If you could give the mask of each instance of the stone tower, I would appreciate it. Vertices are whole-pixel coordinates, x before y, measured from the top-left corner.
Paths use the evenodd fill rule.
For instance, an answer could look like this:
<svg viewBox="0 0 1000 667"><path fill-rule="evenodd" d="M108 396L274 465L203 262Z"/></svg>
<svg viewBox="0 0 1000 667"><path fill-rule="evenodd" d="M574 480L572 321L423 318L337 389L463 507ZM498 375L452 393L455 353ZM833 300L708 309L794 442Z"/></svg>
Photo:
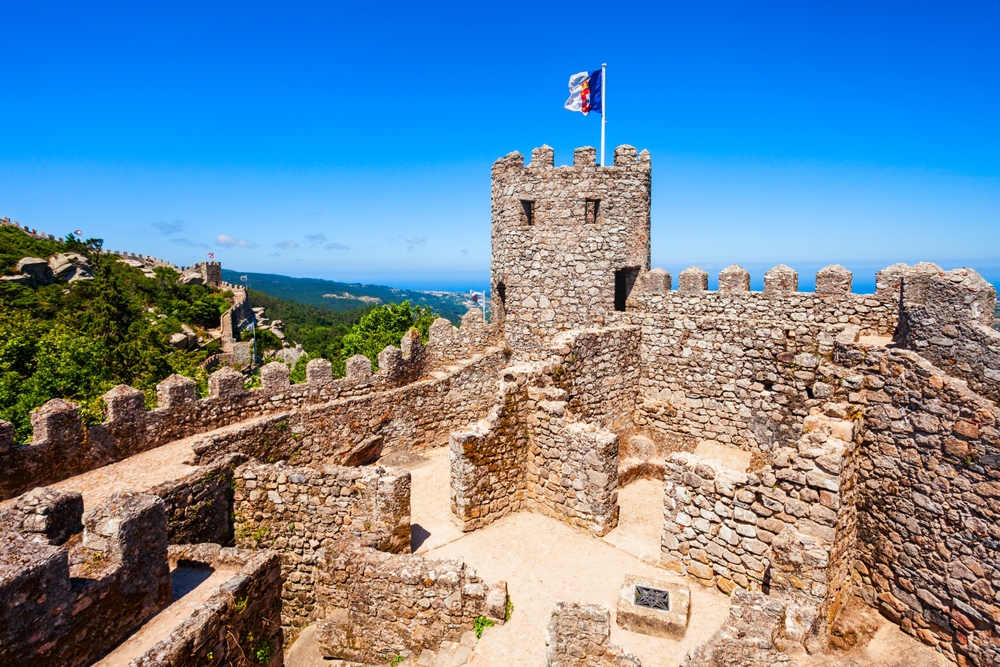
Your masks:
<svg viewBox="0 0 1000 667"><path fill-rule="evenodd" d="M516 151L494 162L492 174L492 281L494 321L502 325L506 344L516 352L537 352L552 335L567 329L581 329L606 324L607 313L624 309L626 299L638 274L650 269L650 203L651 165L649 153L624 144L614 151L614 166L598 167L594 147L576 148L573 167L555 167L553 149L545 145L533 151L531 163L525 167L523 156Z"/></svg>

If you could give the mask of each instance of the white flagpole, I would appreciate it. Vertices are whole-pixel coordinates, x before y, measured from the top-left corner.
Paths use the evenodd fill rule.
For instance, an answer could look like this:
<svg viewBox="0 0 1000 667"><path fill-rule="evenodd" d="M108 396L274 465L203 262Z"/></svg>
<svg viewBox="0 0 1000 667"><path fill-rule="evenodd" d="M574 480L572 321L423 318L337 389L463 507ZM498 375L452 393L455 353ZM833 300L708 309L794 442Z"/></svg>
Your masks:
<svg viewBox="0 0 1000 667"><path fill-rule="evenodd" d="M602 114L601 137L601 166L605 166L605 135L607 86L606 81L606 63L602 63L602 75L601 79L602 93Z"/></svg>

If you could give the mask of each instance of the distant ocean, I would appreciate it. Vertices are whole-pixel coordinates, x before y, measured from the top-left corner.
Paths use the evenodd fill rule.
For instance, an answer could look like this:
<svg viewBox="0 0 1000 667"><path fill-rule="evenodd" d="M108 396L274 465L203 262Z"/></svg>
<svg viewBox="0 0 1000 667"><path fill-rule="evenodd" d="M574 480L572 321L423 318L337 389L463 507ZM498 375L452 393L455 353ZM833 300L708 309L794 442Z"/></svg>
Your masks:
<svg viewBox="0 0 1000 667"><path fill-rule="evenodd" d="M415 273L409 274L375 273L363 276L313 276L349 282L361 282L369 284L378 284L408 289L459 292L480 291L489 287L489 270L478 272L468 272L457 275L444 273ZM842 264L853 273L853 293L875 293L875 273L893 263L848 262ZM940 262L945 270L967 266L976 270L1000 291L1000 260L992 262ZM799 274L799 289L806 292L814 290L816 273L829 263L803 263L790 264ZM741 263L750 273L752 290L762 290L764 273L775 264ZM709 290L717 289L718 273L729 264L705 264L698 265L709 273ZM671 273L676 290L678 273L691 265L661 264L652 263Z"/></svg>

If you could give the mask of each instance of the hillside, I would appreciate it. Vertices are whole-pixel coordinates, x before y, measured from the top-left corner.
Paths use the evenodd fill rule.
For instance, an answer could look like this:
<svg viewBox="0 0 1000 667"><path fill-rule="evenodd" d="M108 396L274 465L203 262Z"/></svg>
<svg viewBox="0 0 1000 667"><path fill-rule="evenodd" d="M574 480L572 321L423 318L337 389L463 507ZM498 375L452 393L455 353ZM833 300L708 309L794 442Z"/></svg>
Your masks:
<svg viewBox="0 0 1000 667"><path fill-rule="evenodd" d="M339 312L380 305L408 301L414 306L425 306L456 324L460 322L462 316L469 309L471 302L467 294L450 292L431 292L401 289L378 285L366 285L355 283L346 283L310 278L296 278L273 274L249 273L223 269L223 281L239 285L241 275L248 275L252 289L274 297Z"/></svg>

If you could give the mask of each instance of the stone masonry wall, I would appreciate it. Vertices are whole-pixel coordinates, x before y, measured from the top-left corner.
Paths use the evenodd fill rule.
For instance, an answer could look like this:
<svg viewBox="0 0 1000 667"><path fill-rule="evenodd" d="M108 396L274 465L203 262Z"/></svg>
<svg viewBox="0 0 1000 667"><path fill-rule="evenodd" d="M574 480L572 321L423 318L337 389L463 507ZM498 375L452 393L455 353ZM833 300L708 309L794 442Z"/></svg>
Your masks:
<svg viewBox="0 0 1000 667"><path fill-rule="evenodd" d="M637 327L619 327L566 332L553 338L549 348L556 356L558 365L553 374L553 384L567 392L567 406L577 418L598 424L620 434L631 429L642 376L640 353L641 330Z"/></svg>
<svg viewBox="0 0 1000 667"><path fill-rule="evenodd" d="M947 272L932 264L920 264L908 270L903 280L902 318L897 342L919 353L950 375L966 380L974 391L994 401L1000 401L1000 332L992 328L997 290L972 269L957 269Z"/></svg>
<svg viewBox="0 0 1000 667"><path fill-rule="evenodd" d="M180 479L165 482L147 491L150 495L158 496L163 502L168 524L168 540L171 545L208 543L229 544L233 538L233 507L234 469L244 458L239 455L226 455Z"/></svg>
<svg viewBox="0 0 1000 667"><path fill-rule="evenodd" d="M544 146L533 151L531 164L525 167L522 154L514 152L494 163L492 186L492 290L495 321L502 324L505 342L516 354L531 356L542 349L546 339L561 331L603 325L605 312L614 311L616 298L616 270L633 269L633 275L650 268L650 159L647 151L638 156L635 147L621 146L614 151L614 166L597 167L594 148L577 148L572 167L554 167L552 149Z"/></svg>
<svg viewBox="0 0 1000 667"><path fill-rule="evenodd" d="M283 666L283 635L281 629L281 572L279 555L272 551L250 551L221 547L216 544L170 546L168 554L171 565L199 566L236 569L235 573L221 585L165 638L130 663L130 667L214 667L224 665L235 667L279 667Z"/></svg>
<svg viewBox="0 0 1000 667"><path fill-rule="evenodd" d="M672 449L688 449L704 438L746 449L767 452L796 440L809 410L832 399L839 384L829 360L836 336L849 329L863 335L891 335L896 327L897 298L888 288L874 295L801 293L773 288L762 293L731 289L714 292L701 290L671 291L669 274L643 278L633 291L625 318L642 328L641 351L641 395L635 422L640 431ZM749 290L749 275L744 283Z"/></svg>
<svg viewBox="0 0 1000 667"><path fill-rule="evenodd" d="M863 388L851 396L864 410L864 429L858 473L858 548L854 568L859 590L865 600L925 643L936 646L961 664L983 666L1000 664L1000 565L1000 408L911 351L838 344L836 360L863 374Z"/></svg>
<svg viewBox="0 0 1000 667"><path fill-rule="evenodd" d="M844 465L853 453L857 422L849 419L843 405L830 405L826 414L816 414L806 418L805 433L795 447L778 448L772 465L751 473L729 469L717 461L686 453L674 453L665 462L664 510L665 516L661 558L662 565L730 592L735 588L779 590L820 607L831 593L828 573L835 545L846 551L854 541L852 515L842 502L842 491L853 483Z"/></svg>
<svg viewBox="0 0 1000 667"><path fill-rule="evenodd" d="M373 550L347 542L327 550L320 562L315 593L322 616L317 626L317 637L321 652L327 658L344 660L347 664L386 665L397 656L404 658L418 655L422 649L436 650L445 640L458 641L464 631L472 630L476 617L484 616L501 625L505 620L507 612L507 589L503 582L491 585L482 581L473 570L458 560L435 561L412 555L396 555Z"/></svg>
<svg viewBox="0 0 1000 667"><path fill-rule="evenodd" d="M69 667L89 665L171 601L171 582L167 557L167 527L162 501L152 496L121 491L83 516L84 534L59 547L30 540L23 534L11 531L0 536L0 614L0 663L28 666L64 665Z"/></svg>
<svg viewBox="0 0 1000 667"><path fill-rule="evenodd" d="M566 391L554 386L559 367L554 361L515 365L502 370L498 403L487 418L451 436L452 508L466 531L480 528L512 511L529 507L603 535L618 525L617 488L618 440L615 434L595 424L573 421L574 417L567 413Z"/></svg>
<svg viewBox="0 0 1000 667"><path fill-rule="evenodd" d="M34 435L31 443L16 447L9 423L0 421L0 466L9 473L0 478L0 499L13 497L36 486L50 484L176 440L269 415L320 406L303 423L313 424L316 433L338 433L329 437L319 437L301 452L325 451L333 442L349 452L374 433L383 432L388 443L419 448L435 438L443 441L452 429L468 423L470 416L484 416L495 386L498 352L449 362L448 371L434 371L427 358L435 356L422 348L419 339L407 341L408 357L400 349L389 347L380 356L380 371L372 375L370 365L348 364L352 371L345 379L334 380L327 360L312 360L307 369L308 383L288 385L288 367L278 362L262 368L263 387L245 392L241 375L226 367L209 376L210 397L197 400L194 381L174 375L158 384L159 408L146 412L142 392L123 385L105 394L107 421L84 429L75 403L54 399L32 413ZM456 349L450 337L447 349Z"/></svg>
<svg viewBox="0 0 1000 667"><path fill-rule="evenodd" d="M376 467L326 467L321 470L305 467L292 467L251 462L238 468L235 474L234 524L237 547L250 549L269 548L281 553L284 580L282 621L290 640L303 627L317 618L313 586L316 564L322 557L322 552L345 540L355 541L366 546L393 552L410 552L410 475L406 471Z"/></svg>
<svg viewBox="0 0 1000 667"><path fill-rule="evenodd" d="M546 632L546 667L641 667L641 663L637 657L627 653L619 646L610 643L610 611L602 605L585 605L558 601L553 610Z"/></svg>

